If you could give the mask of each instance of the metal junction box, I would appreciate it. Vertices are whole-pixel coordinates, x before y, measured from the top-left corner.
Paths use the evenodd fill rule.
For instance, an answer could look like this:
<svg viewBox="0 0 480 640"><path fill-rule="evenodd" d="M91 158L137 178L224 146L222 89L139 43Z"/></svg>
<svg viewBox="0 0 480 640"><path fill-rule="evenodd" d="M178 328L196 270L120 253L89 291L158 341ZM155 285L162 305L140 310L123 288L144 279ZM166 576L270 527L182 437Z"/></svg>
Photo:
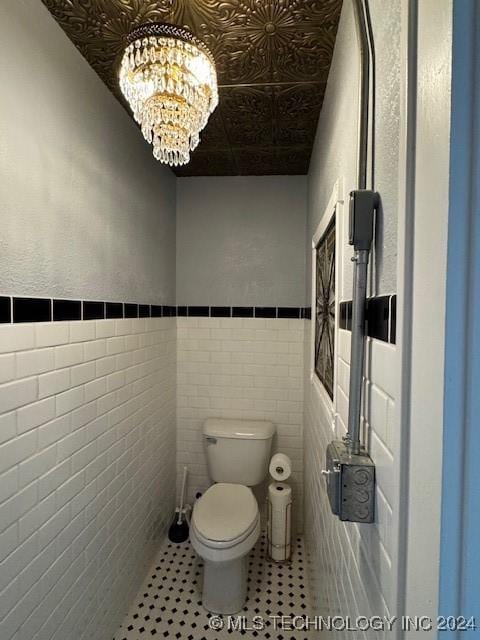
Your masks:
<svg viewBox="0 0 480 640"><path fill-rule="evenodd" d="M327 446L326 459L326 468L323 472L327 483L327 490L332 512L339 516L340 520L353 522L370 523L374 522L375 488L375 466L368 454L362 449L358 455L348 453L346 444L341 441L333 441Z"/></svg>

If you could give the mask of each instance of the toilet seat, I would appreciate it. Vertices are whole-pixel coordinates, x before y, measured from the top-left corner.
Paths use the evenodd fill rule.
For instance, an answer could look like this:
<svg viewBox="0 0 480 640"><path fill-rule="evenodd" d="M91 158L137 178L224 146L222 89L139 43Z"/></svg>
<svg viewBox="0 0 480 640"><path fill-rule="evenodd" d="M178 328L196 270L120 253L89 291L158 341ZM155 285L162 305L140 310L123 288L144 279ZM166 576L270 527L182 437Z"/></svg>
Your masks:
<svg viewBox="0 0 480 640"><path fill-rule="evenodd" d="M212 546L223 548L231 546L243 540L251 531L255 524L258 517L258 505L250 489L244 485L225 483L220 483L212 485L195 504L192 516L192 520L199 538Z"/></svg>
<svg viewBox="0 0 480 640"><path fill-rule="evenodd" d="M253 525L251 530L239 539L221 543L202 538L198 533L193 520L190 529L190 540L194 549L201 558L205 561L210 561L214 563L224 563L235 562L248 554L254 546L259 538L261 529L260 524L260 517L258 516Z"/></svg>
<svg viewBox="0 0 480 640"><path fill-rule="evenodd" d="M218 562L228 562L242 557L249 553L259 538L260 532L260 517L257 502L250 489L243 485L236 485L225 483L212 485L196 503L192 515L190 533L190 539L195 550L203 559Z"/></svg>
<svg viewBox="0 0 480 640"><path fill-rule="evenodd" d="M249 528L239 536L231 540L223 541L218 541L212 540L204 536L199 530L196 526L196 523L193 523L192 527L193 526L197 540L202 544L212 549L229 549L236 546L240 545L244 540L248 538L255 529L257 525L259 518L257 517L253 522Z"/></svg>

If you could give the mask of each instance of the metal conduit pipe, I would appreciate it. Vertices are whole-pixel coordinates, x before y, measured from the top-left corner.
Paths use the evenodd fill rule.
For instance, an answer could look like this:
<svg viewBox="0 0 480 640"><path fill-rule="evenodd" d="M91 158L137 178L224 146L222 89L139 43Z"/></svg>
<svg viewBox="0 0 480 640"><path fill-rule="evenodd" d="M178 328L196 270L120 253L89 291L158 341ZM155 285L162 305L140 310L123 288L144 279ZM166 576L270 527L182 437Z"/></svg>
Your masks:
<svg viewBox="0 0 480 640"><path fill-rule="evenodd" d="M348 454L358 454L361 448L360 435L362 390L365 350L365 317L367 286L367 275L369 256L369 250L356 250L352 259L354 264L350 372L349 391L348 433L345 439ZM367 0L353 0L356 28L360 49L360 93L358 139L358 175L357 179L358 189L366 189L367 183L370 83L370 50Z"/></svg>
<svg viewBox="0 0 480 640"><path fill-rule="evenodd" d="M366 189L367 179L368 143L369 113L370 75L370 55L368 31L364 0L352 0L354 9L356 29L360 52L360 89L359 112L358 143L357 189Z"/></svg>

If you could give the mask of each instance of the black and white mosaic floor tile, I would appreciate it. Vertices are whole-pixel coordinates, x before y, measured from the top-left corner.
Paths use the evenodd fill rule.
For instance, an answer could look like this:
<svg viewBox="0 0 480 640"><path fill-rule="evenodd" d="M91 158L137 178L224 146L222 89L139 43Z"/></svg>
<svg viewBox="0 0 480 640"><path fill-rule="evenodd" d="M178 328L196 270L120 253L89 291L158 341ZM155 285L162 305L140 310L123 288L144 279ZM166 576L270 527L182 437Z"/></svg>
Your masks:
<svg viewBox="0 0 480 640"><path fill-rule="evenodd" d="M237 616L224 616L211 621L212 615L202 607L201 593L203 565L188 542L176 544L165 541L158 553L150 571L117 633L114 640L145 640L146 638L184 640L228 640L240 637L273 640L310 640L314 635L302 629L302 620L312 615L310 599L306 582L306 563L302 537L294 541L291 562L284 564L276 564L267 558L266 541L262 537L249 556L248 595L246 606ZM223 628L213 629L212 621Z"/></svg>

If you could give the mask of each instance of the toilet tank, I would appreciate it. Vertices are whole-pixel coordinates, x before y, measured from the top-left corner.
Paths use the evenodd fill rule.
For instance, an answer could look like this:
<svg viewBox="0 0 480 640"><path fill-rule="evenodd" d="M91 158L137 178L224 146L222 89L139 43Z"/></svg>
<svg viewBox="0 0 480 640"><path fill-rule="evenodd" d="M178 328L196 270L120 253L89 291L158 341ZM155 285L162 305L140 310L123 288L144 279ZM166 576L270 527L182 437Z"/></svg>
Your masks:
<svg viewBox="0 0 480 640"><path fill-rule="evenodd" d="M255 421L228 419L216 419L212 418L205 421L203 431L209 475L214 482L222 482L254 486L260 484L267 475L273 436L275 432L274 424L267 421Z"/></svg>

